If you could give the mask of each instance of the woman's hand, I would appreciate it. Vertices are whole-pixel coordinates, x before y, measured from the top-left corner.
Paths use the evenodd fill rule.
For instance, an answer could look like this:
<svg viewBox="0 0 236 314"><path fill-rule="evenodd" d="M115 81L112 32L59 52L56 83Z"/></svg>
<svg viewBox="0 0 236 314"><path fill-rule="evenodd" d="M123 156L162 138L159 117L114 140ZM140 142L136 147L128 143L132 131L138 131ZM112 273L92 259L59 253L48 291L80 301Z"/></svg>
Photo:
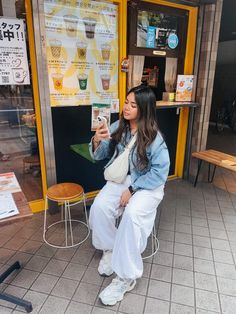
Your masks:
<svg viewBox="0 0 236 314"><path fill-rule="evenodd" d="M121 196L120 201L120 207L124 207L128 204L129 200L130 199L132 195L129 190L130 189L128 189L124 191Z"/></svg>
<svg viewBox="0 0 236 314"><path fill-rule="evenodd" d="M109 139L110 138L110 134L108 128L106 124L102 124L101 126L100 124L96 130L95 135L93 137L93 147L95 151L96 149L99 145L101 141L101 140L105 139Z"/></svg>

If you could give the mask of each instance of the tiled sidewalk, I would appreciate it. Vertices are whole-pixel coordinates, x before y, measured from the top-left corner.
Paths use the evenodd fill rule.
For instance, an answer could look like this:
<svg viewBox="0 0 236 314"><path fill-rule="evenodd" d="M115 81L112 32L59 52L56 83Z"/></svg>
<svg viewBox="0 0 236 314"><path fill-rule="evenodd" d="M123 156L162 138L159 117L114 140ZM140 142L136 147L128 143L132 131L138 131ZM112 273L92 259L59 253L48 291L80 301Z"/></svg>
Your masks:
<svg viewBox="0 0 236 314"><path fill-rule="evenodd" d="M42 214L35 214L32 220L23 224L17 224L0 228L0 263L1 271L18 258L23 263L23 269L12 275L8 283L1 286L5 291L32 301L34 309L33 313L58 314L62 313L75 314L85 313L108 314L116 313L175 314L206 314L215 313L236 314L236 195L230 193L211 184L199 183L195 189L190 183L180 180L168 182L164 199L160 207L161 213L159 223L158 235L160 242L160 252L151 260L145 261L144 274L133 291L127 294L123 301L113 307L103 307L98 299L99 292L112 279L100 277L97 272L97 267L101 254L93 249L89 240L77 249L57 250L46 246L42 241ZM23 309L6 302L0 301L0 313L23 313ZM51 238L60 243L64 240L60 229L54 229L51 233ZM215 179L219 180L219 172Z"/></svg>

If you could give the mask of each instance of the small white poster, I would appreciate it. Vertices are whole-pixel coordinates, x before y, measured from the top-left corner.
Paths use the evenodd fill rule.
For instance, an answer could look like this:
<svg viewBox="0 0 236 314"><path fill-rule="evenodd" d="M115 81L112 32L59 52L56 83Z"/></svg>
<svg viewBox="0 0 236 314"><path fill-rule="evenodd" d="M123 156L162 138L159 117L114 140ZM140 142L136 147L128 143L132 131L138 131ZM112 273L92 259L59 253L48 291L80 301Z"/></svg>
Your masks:
<svg viewBox="0 0 236 314"><path fill-rule="evenodd" d="M26 45L24 26L24 21L21 19L16 19L0 17L0 85L25 85L30 84L30 80L28 63Z"/></svg>

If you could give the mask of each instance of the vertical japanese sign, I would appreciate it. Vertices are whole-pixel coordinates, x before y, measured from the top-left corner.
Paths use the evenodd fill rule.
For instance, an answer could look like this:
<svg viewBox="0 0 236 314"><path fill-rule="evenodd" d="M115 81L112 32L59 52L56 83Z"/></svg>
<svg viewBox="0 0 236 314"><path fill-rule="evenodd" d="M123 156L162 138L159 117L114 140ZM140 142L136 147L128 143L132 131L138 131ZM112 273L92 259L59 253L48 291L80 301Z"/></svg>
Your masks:
<svg viewBox="0 0 236 314"><path fill-rule="evenodd" d="M46 51L49 80L50 98L51 106L66 106L89 105L93 103L105 103L110 104L112 99L118 99L118 7L114 4L105 2L82 0L70 1L44 0L46 40Z"/></svg>
<svg viewBox="0 0 236 314"><path fill-rule="evenodd" d="M24 21L19 19L15 19L7 18L0 17L0 85L21 85L30 84L29 72L27 55L25 35L24 26Z"/></svg>

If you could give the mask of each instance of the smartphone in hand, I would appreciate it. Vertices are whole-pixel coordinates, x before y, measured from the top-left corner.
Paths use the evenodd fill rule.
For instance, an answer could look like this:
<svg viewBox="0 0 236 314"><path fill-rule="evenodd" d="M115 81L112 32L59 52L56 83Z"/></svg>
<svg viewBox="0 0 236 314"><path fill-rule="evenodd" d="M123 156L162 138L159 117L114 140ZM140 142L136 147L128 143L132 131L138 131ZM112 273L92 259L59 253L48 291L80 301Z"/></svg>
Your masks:
<svg viewBox="0 0 236 314"><path fill-rule="evenodd" d="M104 125L104 127L107 127L107 119L106 118L102 116L98 116L97 118L99 125L100 127L100 125Z"/></svg>

